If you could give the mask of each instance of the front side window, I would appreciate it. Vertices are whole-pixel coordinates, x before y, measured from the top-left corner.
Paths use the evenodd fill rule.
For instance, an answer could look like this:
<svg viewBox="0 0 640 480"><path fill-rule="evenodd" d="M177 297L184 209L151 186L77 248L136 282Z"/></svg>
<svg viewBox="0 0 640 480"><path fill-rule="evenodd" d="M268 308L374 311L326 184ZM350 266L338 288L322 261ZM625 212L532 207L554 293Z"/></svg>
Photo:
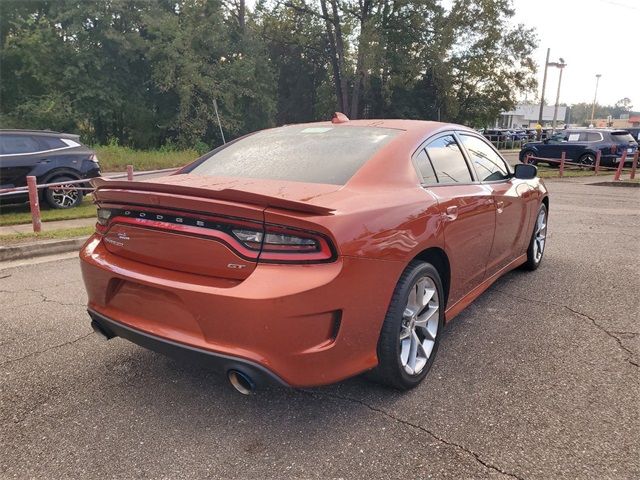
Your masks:
<svg viewBox="0 0 640 480"><path fill-rule="evenodd" d="M430 160L437 177L438 183L443 184L468 183L472 181L472 177L467 164L461 151L455 139L452 135L445 135L433 141L427 145L425 149Z"/></svg>
<svg viewBox="0 0 640 480"><path fill-rule="evenodd" d="M40 150L38 143L33 137L25 135L0 135L0 153L7 155L16 154L34 153Z"/></svg>
<svg viewBox="0 0 640 480"><path fill-rule="evenodd" d="M505 163L502 159L492 148L479 138L470 135L460 134L461 141L469 154L471 162L474 167L480 181L497 181L506 179L510 177L509 172Z"/></svg>
<svg viewBox="0 0 640 480"><path fill-rule="evenodd" d="M248 136L210 154L192 168L188 173L197 175L265 179L342 185L346 183L377 151L399 134L401 130L377 127L325 126L299 126L295 125L265 130Z"/></svg>

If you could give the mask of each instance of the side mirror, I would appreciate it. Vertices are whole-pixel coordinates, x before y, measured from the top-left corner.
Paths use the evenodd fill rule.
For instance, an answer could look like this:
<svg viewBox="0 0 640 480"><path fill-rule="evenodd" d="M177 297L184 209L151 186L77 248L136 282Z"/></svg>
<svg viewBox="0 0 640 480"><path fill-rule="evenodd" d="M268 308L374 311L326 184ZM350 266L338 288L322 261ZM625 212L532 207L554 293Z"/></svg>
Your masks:
<svg viewBox="0 0 640 480"><path fill-rule="evenodd" d="M527 164L516 164L514 168L515 172L514 176L518 179L525 180L533 179L537 177L538 170L535 165Z"/></svg>
<svg viewBox="0 0 640 480"><path fill-rule="evenodd" d="M543 143L548 144L550 139L549 138L545 138L543 141Z"/></svg>

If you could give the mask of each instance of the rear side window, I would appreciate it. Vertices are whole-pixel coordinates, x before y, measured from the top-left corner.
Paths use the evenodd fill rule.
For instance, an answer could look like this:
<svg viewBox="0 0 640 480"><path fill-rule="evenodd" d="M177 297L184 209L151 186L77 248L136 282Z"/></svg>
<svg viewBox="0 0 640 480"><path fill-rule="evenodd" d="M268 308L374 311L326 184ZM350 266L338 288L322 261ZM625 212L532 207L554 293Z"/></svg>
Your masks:
<svg viewBox="0 0 640 480"><path fill-rule="evenodd" d="M348 181L359 168L381 148L399 134L401 130L373 127L329 126L300 126L296 125L261 131L233 143L211 154L193 168L189 173L198 175L266 179L342 185Z"/></svg>
<svg viewBox="0 0 640 480"><path fill-rule="evenodd" d="M602 140L602 137L600 133L594 132L589 132L585 135L587 136L587 141L592 142L594 142Z"/></svg>
<svg viewBox="0 0 640 480"><path fill-rule="evenodd" d="M461 140L469 155L478 177L482 181L497 181L509 178L509 172L503 160L492 148L479 138L470 135L460 134Z"/></svg>
<svg viewBox="0 0 640 480"><path fill-rule="evenodd" d="M70 146L65 143L59 138L55 137L47 137L44 136L40 137L36 137L41 146L41 150L49 150L63 148Z"/></svg>
<svg viewBox="0 0 640 480"><path fill-rule="evenodd" d="M460 148L452 135L446 135L435 140L427 145L426 151L433 167L439 183L441 184L464 183L468 183L472 181L471 174Z"/></svg>
<svg viewBox="0 0 640 480"><path fill-rule="evenodd" d="M612 131L611 136L614 142L618 144L627 144L630 142L635 142L633 136L629 133L625 131L620 131L618 132L613 132Z"/></svg>
<svg viewBox="0 0 640 480"><path fill-rule="evenodd" d="M423 183L437 183L438 181L433 167L429 158L424 149L421 149L417 156L415 157L417 166L421 174L423 179Z"/></svg>
<svg viewBox="0 0 640 480"><path fill-rule="evenodd" d="M0 153L5 155L14 154L34 153L40 150L38 143L35 138L25 135L0 135Z"/></svg>

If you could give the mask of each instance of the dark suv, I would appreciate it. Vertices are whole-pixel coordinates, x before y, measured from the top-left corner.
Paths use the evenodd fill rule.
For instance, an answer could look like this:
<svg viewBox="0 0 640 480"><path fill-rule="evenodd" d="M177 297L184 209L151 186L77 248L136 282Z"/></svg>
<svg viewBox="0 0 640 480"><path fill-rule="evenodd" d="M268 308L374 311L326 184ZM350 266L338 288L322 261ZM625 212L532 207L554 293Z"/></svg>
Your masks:
<svg viewBox="0 0 640 480"><path fill-rule="evenodd" d="M597 152L601 151L601 165L606 166L617 166L623 153L627 150L627 162L631 162L633 155L638 148L638 144L628 132L623 130L603 129L567 129L558 132L543 141L531 142L524 144L519 156L521 162L529 154L538 157L560 159L562 152L566 152L566 160L586 165L594 165Z"/></svg>
<svg viewBox="0 0 640 480"><path fill-rule="evenodd" d="M40 184L92 178L100 175L100 167L95 153L79 142L79 136L48 131L12 130L0 130L0 189L26 186L26 176L35 176ZM82 192L73 185L47 188L40 192L41 198L53 208L71 208L82 202ZM28 195L21 193L0 197L3 203L15 203L27 201Z"/></svg>

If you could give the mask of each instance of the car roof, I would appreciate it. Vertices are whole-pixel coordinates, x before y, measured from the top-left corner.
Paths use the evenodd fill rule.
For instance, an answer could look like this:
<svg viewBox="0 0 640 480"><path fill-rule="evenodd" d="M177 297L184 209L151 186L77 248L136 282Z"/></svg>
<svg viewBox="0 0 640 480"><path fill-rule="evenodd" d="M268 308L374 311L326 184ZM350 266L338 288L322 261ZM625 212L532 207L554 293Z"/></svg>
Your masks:
<svg viewBox="0 0 640 480"><path fill-rule="evenodd" d="M575 127L571 128L567 128L566 131L593 132L615 132L625 130L625 129L603 128L599 128L579 127Z"/></svg>
<svg viewBox="0 0 640 480"><path fill-rule="evenodd" d="M40 136L53 136L70 139L77 140L79 139L80 135L76 134L72 134L64 133L48 130L41 130L19 129L0 129L0 134L22 134Z"/></svg>
<svg viewBox="0 0 640 480"><path fill-rule="evenodd" d="M476 130L466 126L457 124L424 120L396 119L358 119L335 124L330 121L318 122L311 122L307 124L295 124L299 125L329 126L334 127L369 127L386 128L402 130L409 134L430 135L447 130L456 130L479 134Z"/></svg>

